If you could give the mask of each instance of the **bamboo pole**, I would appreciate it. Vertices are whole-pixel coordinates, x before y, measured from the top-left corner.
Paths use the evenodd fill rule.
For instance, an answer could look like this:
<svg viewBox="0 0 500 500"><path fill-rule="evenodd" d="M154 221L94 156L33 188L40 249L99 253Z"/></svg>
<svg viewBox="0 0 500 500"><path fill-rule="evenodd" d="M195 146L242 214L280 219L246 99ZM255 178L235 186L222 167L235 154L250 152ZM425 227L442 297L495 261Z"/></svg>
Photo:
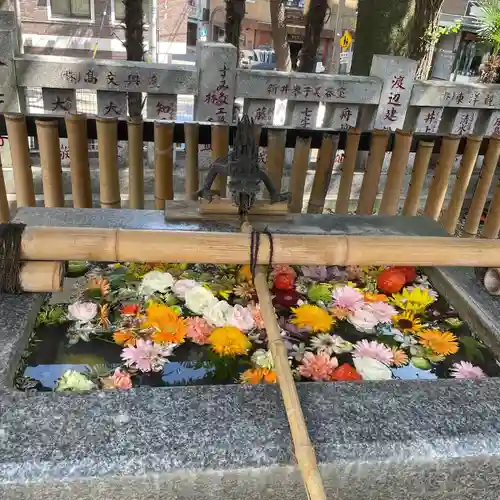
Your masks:
<svg viewBox="0 0 500 500"><path fill-rule="evenodd" d="M135 261L154 262L185 262L238 264L248 262L250 247L250 237L240 233L197 232L193 231L142 230L91 228L26 227L23 234L21 260L49 260L53 261L80 260L107 262ZM277 264L320 265L388 265L443 266L477 266L500 267L500 240L451 238L447 237L387 236L319 235L302 234L298 235L275 234L273 238L274 246L273 261ZM262 244L258 263L263 264L269 262L269 247Z"/></svg>
<svg viewBox="0 0 500 500"><path fill-rule="evenodd" d="M62 171L60 153L60 148L58 130L58 122L53 120L50 121L40 120L35 121L39 146L44 198L44 206L51 208L64 206L64 198L62 178Z"/></svg>
<svg viewBox="0 0 500 500"><path fill-rule="evenodd" d="M500 229L500 179L495 187L493 196L490 205L487 216L481 235L484 238L498 238L499 233Z"/></svg>
<svg viewBox="0 0 500 500"><path fill-rule="evenodd" d="M128 135L128 148L129 170L129 208L136 209L144 209L144 176L143 153L143 123L142 118L129 118L127 123Z"/></svg>
<svg viewBox="0 0 500 500"><path fill-rule="evenodd" d="M322 140L321 147L320 147L316 164L317 165L308 205L308 213L323 213L324 205L330 182L336 153L338 146L339 138L339 134L324 134Z"/></svg>
<svg viewBox="0 0 500 500"><path fill-rule="evenodd" d="M412 133L403 131L398 129L395 133L395 141L387 174L386 181L379 210L379 215L396 215L398 210L401 190L406 169L408 165L408 161L412 140Z"/></svg>
<svg viewBox="0 0 500 500"><path fill-rule="evenodd" d="M429 188L426 204L424 210L424 215L429 216L436 220L439 218L446 194L448 186L450 174L455 160L461 137L453 136L442 137L442 143L438 162L433 179Z"/></svg>
<svg viewBox="0 0 500 500"><path fill-rule="evenodd" d="M212 157L213 162L219 159L224 160L228 157L229 145L229 124L215 124L211 126L211 135ZM225 198L227 190L227 175L222 175L218 174L213 184L212 190L219 192L220 198Z"/></svg>
<svg viewBox="0 0 500 500"><path fill-rule="evenodd" d="M194 122L184 122L185 143L186 155L185 163L186 167L185 178L185 200L196 200L197 198L196 192L198 191L199 187L198 156L199 132L199 125Z"/></svg>
<svg viewBox="0 0 500 500"><path fill-rule="evenodd" d="M100 188L100 202L102 208L120 208L121 204L120 197L119 174L118 165L117 146L117 120L113 118L96 117L96 122L98 145L99 166Z"/></svg>
<svg viewBox="0 0 500 500"><path fill-rule="evenodd" d="M290 186L289 190L291 194L291 200L289 204L289 213L301 213L303 205L303 198L307 173L309 162L311 139L311 137L304 138L302 137L297 137L294 154L290 179Z"/></svg>
<svg viewBox="0 0 500 500"><path fill-rule="evenodd" d="M156 121L154 131L155 153L155 208L164 210L166 200L173 200L174 196L173 177L174 122L170 122Z"/></svg>
<svg viewBox="0 0 500 500"><path fill-rule="evenodd" d="M417 215L420 202L420 197L431 157L433 152L434 144L433 142L420 141L417 150L413 166L409 187L403 210L403 215L409 216L413 216Z"/></svg>
<svg viewBox="0 0 500 500"><path fill-rule="evenodd" d="M467 139L466 147L463 155L459 171L454 184L450 201L441 218L441 223L447 232L452 235L455 234L456 228L460 214L472 173L476 164L483 137L470 135Z"/></svg>
<svg viewBox="0 0 500 500"><path fill-rule="evenodd" d="M70 114L65 116L65 121L68 138L70 161L73 207L76 208L92 208L92 194L88 152L87 125L87 117L83 114Z"/></svg>
<svg viewBox="0 0 500 500"><path fill-rule="evenodd" d="M465 237L473 237L477 234L481 218L493 178L500 156L500 136L494 136L489 139L487 151L484 157L483 164L479 178L467 216L462 235Z"/></svg>
<svg viewBox="0 0 500 500"><path fill-rule="evenodd" d="M19 277L22 290L26 292L58 292L63 290L64 265L62 262L42 261L30 261L21 263L20 273Z"/></svg>
<svg viewBox="0 0 500 500"><path fill-rule="evenodd" d="M9 222L10 218L10 210L7 196L2 164L0 159L0 223L4 224Z"/></svg>
<svg viewBox="0 0 500 500"><path fill-rule="evenodd" d="M28 141L27 127L24 115L18 114L5 114L6 127L7 131L12 161L12 165L16 195L16 203L18 208L24 206L36 206L35 198Z"/></svg>
<svg viewBox="0 0 500 500"><path fill-rule="evenodd" d="M321 476L319 471L313 446L310 439L301 406L293 376L288 361L287 351L281 336L281 330L277 322L274 309L269 291L267 277L259 265L254 281L259 300L260 308L267 334L268 344L272 357L288 420L294 447L294 451L307 493L310 500L327 500Z"/></svg>
<svg viewBox="0 0 500 500"><path fill-rule="evenodd" d="M285 160L286 130L268 129L268 138L267 157L266 172L278 193L281 191L282 179ZM264 193L267 198L269 193Z"/></svg>
<svg viewBox="0 0 500 500"><path fill-rule="evenodd" d="M361 132L357 127L356 129L350 129L348 133L342 168L342 173L336 203L335 213L340 214L347 214L348 212L353 179Z"/></svg>
<svg viewBox="0 0 500 500"><path fill-rule="evenodd" d="M366 172L363 177L362 185L360 190L358 206L356 212L359 215L372 215L377 194L381 171L383 166L386 150L390 135L389 131L381 130L373 130L372 135L369 154L367 162Z"/></svg>

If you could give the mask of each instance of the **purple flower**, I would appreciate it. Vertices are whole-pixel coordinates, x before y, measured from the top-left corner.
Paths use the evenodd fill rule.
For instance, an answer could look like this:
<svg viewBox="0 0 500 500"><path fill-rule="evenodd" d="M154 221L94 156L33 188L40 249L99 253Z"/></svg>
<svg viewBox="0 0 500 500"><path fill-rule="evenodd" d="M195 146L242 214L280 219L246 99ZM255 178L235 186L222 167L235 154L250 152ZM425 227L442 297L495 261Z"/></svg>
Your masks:
<svg viewBox="0 0 500 500"><path fill-rule="evenodd" d="M301 271L304 277L317 281L326 281L328 277L328 271L326 266L301 266Z"/></svg>
<svg viewBox="0 0 500 500"><path fill-rule="evenodd" d="M461 361L453 364L450 373L453 378L460 379L469 379L484 378L487 376L484 372L480 367L476 366L469 362L465 361Z"/></svg>
<svg viewBox="0 0 500 500"><path fill-rule="evenodd" d="M126 366L135 368L143 372L157 371L161 371L164 365L167 361L167 357L171 355L176 345L171 343L168 347L154 343L150 340L138 339L135 347L131 346L127 347L122 350L121 357L124 361Z"/></svg>

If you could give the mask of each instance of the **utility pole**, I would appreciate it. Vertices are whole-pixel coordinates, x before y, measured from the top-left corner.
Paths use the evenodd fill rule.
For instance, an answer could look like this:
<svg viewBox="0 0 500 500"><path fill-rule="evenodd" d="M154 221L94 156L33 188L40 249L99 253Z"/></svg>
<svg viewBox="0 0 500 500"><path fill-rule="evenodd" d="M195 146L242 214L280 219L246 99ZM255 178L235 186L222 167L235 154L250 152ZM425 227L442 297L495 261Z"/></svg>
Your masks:
<svg viewBox="0 0 500 500"><path fill-rule="evenodd" d="M149 0L150 8L149 39L149 50L150 54L151 62L154 63L158 62L158 39L157 16L157 0Z"/></svg>
<svg viewBox="0 0 500 500"><path fill-rule="evenodd" d="M333 45L333 52L331 61L329 61L330 68L327 68L327 72L337 74L339 73L340 63L340 39L342 35L342 31L344 27L342 26L343 16L345 9L346 0L338 0L335 24L335 28ZM331 67L331 71L329 70Z"/></svg>

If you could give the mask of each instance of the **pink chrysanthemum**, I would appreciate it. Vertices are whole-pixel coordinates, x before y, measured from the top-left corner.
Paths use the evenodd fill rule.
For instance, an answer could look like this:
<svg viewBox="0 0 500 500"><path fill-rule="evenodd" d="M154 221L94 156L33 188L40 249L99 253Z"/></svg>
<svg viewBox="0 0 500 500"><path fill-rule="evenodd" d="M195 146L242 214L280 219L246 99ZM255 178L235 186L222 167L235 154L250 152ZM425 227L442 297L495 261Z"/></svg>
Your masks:
<svg viewBox="0 0 500 500"><path fill-rule="evenodd" d="M336 357L331 357L326 353L314 354L310 352L305 352L298 370L301 376L317 381L326 381L330 380L334 371L338 366L338 361Z"/></svg>
<svg viewBox="0 0 500 500"><path fill-rule="evenodd" d="M459 379L468 379L485 378L486 374L484 372L480 367L476 366L469 362L465 361L461 361L453 364L449 374L454 378Z"/></svg>
<svg viewBox="0 0 500 500"><path fill-rule="evenodd" d="M380 302L374 302L363 305L363 309L368 311L372 313L376 317L380 323L392 323L392 317L397 315L397 311L394 307L387 303L378 301Z"/></svg>
<svg viewBox="0 0 500 500"><path fill-rule="evenodd" d="M122 350L121 357L123 359L126 366L135 368L143 372L157 371L161 371L164 365L167 361L167 356L171 355L174 346L172 343L168 348L150 341L151 340L138 339L135 347L130 346Z"/></svg>
<svg viewBox="0 0 500 500"><path fill-rule="evenodd" d="M363 294L361 292L350 286L341 286L343 287L338 287L333 290L332 295L334 301L333 305L338 308L347 309L353 312L359 309L363 306L364 302Z"/></svg>
<svg viewBox="0 0 500 500"><path fill-rule="evenodd" d="M376 341L369 341L365 339L357 342L354 347L353 356L360 357L368 357L376 360L386 365L392 364L394 357L392 350L387 346Z"/></svg>
<svg viewBox="0 0 500 500"><path fill-rule="evenodd" d="M187 337L191 339L194 342L201 345L210 344L209 337L213 329L205 320L199 317L191 317L187 319Z"/></svg>

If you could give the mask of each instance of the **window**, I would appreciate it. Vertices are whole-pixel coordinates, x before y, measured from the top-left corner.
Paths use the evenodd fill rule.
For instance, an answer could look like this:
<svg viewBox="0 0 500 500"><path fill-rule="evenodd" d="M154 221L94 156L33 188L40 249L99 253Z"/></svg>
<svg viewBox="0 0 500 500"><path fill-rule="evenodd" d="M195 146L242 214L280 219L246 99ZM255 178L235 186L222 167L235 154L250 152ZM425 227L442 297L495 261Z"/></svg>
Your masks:
<svg viewBox="0 0 500 500"><path fill-rule="evenodd" d="M114 0L114 20L119 22L124 21L125 17L125 6L122 0ZM143 0L143 15L145 23L147 23L149 19L149 0Z"/></svg>
<svg viewBox="0 0 500 500"><path fill-rule="evenodd" d="M187 25L187 46L193 47L196 46L197 38L197 36L198 24L193 22L188 22Z"/></svg>
<svg viewBox="0 0 500 500"><path fill-rule="evenodd" d="M77 18L80 19L91 19L91 0L51 0L51 17Z"/></svg>

